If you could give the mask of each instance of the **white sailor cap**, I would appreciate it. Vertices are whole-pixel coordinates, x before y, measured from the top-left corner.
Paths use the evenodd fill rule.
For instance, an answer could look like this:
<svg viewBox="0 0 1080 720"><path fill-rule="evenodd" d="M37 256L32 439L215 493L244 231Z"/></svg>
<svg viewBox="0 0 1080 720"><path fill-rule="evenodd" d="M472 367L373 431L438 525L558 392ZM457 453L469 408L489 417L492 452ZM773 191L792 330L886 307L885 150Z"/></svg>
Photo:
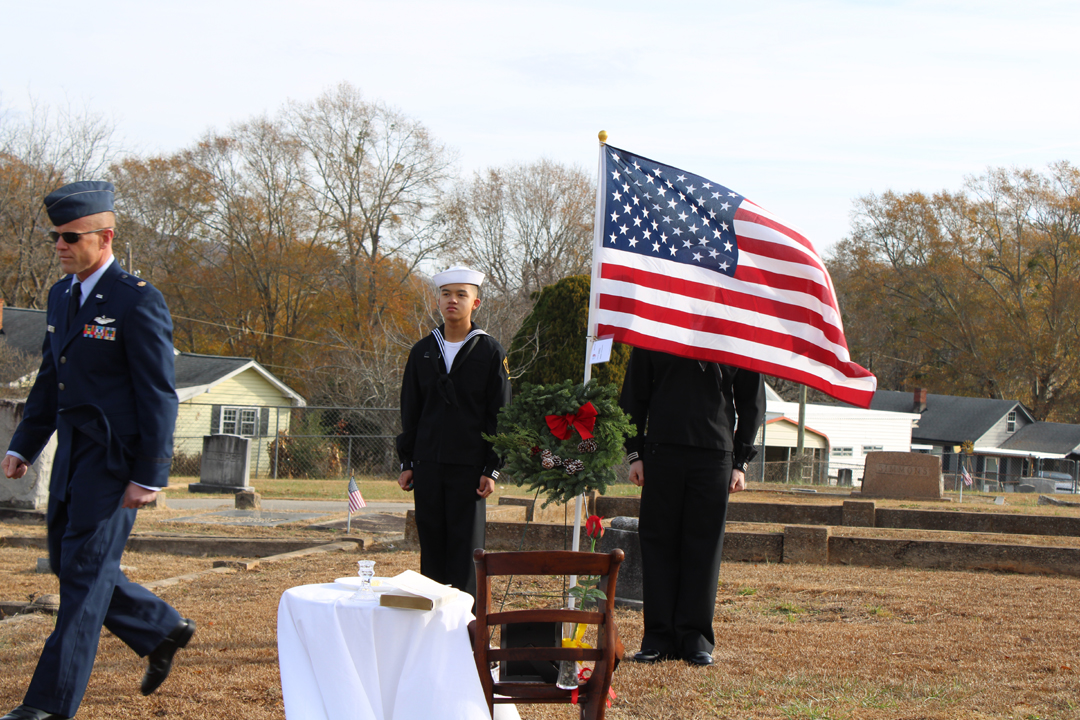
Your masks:
<svg viewBox="0 0 1080 720"><path fill-rule="evenodd" d="M459 283L472 284L480 287L485 277L484 273L461 266L456 266L434 275L433 280L436 286L440 288L446 285Z"/></svg>

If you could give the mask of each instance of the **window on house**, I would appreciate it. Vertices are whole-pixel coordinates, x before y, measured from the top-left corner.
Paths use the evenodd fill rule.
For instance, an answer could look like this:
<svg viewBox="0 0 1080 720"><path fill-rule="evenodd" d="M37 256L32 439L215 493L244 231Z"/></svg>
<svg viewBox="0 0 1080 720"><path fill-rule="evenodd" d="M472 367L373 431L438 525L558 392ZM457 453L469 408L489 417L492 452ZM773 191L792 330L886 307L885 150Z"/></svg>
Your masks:
<svg viewBox="0 0 1080 720"><path fill-rule="evenodd" d="M832 456L849 457L853 456L853 447L834 447L832 451Z"/></svg>
<svg viewBox="0 0 1080 720"><path fill-rule="evenodd" d="M864 455L871 452L883 452L883 445L865 445L861 447Z"/></svg>
<svg viewBox="0 0 1080 720"><path fill-rule="evenodd" d="M1006 428L1009 433L1015 432L1016 428L1016 411L1010 411L1007 416L1006 423Z"/></svg>
<svg viewBox="0 0 1080 720"><path fill-rule="evenodd" d="M255 436L258 424L258 408L223 407L221 411L221 422L220 433L246 436Z"/></svg>

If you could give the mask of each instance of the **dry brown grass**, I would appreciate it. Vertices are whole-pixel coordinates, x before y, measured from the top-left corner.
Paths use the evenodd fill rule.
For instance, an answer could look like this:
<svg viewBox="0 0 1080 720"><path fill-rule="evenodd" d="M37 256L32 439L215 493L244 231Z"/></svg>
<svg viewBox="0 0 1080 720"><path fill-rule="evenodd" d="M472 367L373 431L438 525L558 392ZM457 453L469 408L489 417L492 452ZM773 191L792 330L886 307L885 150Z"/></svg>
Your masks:
<svg viewBox="0 0 1080 720"><path fill-rule="evenodd" d="M715 624L718 641L715 668L701 670L674 661L651 667L624 663L614 678L618 697L609 718L974 718L1080 718L1080 662L1074 605L1080 579L976 573L730 563L722 569ZM176 672L156 695L143 699L136 690L144 663L106 632L80 718L121 718L242 716L254 720L283 717L276 651L275 623L278 598L286 588L354 573L354 556L339 553L265 565L255 572L207 576L163 590L161 594L200 626L193 644L180 654ZM0 712L19 703L52 618L39 616L0 625ZM135 532L255 537L314 536L333 541L342 534L308 529L309 521L271 528L166 523L162 521L197 512L181 510L140 512ZM0 548L0 600L25 600L56 591L56 579L33 571L40 550ZM123 560L133 581L157 580L211 568L213 559L130 552ZM964 504L879 501L879 505L951 510L1071 515L1079 509L1036 506L1032 496L1010 496L1008 506L993 506L988 499L966 493ZM833 533L916 538L1076 546L1080 539L1028 536L972 535L833 527ZM381 575L419 567L416 552L373 552ZM620 610L619 624L628 652L636 651L641 635L640 614ZM835 504L837 498L747 492L740 500ZM560 706L520 706L522 718L574 718L574 709ZM44 527L0 523L0 535L44 535ZM782 526L731 524L731 530L782 530Z"/></svg>
<svg viewBox="0 0 1080 720"><path fill-rule="evenodd" d="M676 661L648 667L624 662L614 677L618 697L608 718L830 718L887 719L900 718L1080 718L1080 631L1074 608L1080 585L1077 578L819 566L730 564L723 566L715 622L718 641L715 667L701 670ZM79 719L171 717L180 718L241 717L252 720L283 717L276 651L276 608L282 592L292 586L329 580L355 571L355 554L333 553L262 566L257 572L206 576L162 590L161 595L199 625L191 646L180 653L173 675L157 694L145 699L136 692L144 663L106 631ZM0 625L0 711L20 702L52 618L39 617ZM17 600L55 590L55 579L32 571L40 551L0 547L0 599ZM160 579L210 567L213 560L130 553L124 558L134 580ZM418 554L410 551L372 552L380 575L418 568ZM620 610L617 622L629 653L637 649L642 632L640 614ZM564 706L520 706L522 718L574 718L574 709Z"/></svg>

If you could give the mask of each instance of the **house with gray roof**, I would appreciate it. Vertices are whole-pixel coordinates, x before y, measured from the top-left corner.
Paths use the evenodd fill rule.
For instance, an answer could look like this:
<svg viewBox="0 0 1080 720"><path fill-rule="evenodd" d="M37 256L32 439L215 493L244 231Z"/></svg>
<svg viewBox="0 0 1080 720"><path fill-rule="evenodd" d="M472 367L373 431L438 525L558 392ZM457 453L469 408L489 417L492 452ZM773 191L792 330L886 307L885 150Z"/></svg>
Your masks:
<svg viewBox="0 0 1080 720"><path fill-rule="evenodd" d="M1080 425L1038 422L1020 401L931 394L922 389L912 393L893 391L876 391L871 404L871 409L919 413L912 431L912 449L942 456L942 468L949 480L960 471L960 463L965 461L972 476L987 490L1013 489L1031 478L1072 478L1075 487L1080 456ZM968 458L956 453L956 448L970 442L974 453Z"/></svg>
<svg viewBox="0 0 1080 720"><path fill-rule="evenodd" d="M931 394L919 389L913 393L878 390L873 397L870 409L919 414L912 432L912 446L921 446L934 454L952 451L955 446L970 442L976 448L996 448L1022 428L1035 422L1027 408L1018 401Z"/></svg>
<svg viewBox="0 0 1080 720"><path fill-rule="evenodd" d="M233 434L251 437L251 468L256 474L267 469L273 439L281 432L288 432L292 408L307 406L304 398L255 360L249 358L208 355L176 351L175 360L176 391L180 403L174 440L174 474L198 476L204 435ZM38 360L47 330L46 311L5 307L0 305L0 341ZM30 388L37 370L18 380L18 387Z"/></svg>

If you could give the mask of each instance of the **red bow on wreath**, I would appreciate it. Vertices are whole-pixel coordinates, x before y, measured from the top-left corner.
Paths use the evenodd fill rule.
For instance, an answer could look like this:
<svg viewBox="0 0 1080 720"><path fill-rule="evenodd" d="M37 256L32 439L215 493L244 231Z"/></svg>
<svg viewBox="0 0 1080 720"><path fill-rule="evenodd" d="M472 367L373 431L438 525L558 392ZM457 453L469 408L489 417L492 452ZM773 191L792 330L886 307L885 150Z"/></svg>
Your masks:
<svg viewBox="0 0 1080 720"><path fill-rule="evenodd" d="M561 440L570 439L573 429L577 430L583 440L593 438L592 432L598 412L590 402L585 402L576 413L569 413L565 415L549 415L545 416L547 424L554 436Z"/></svg>

